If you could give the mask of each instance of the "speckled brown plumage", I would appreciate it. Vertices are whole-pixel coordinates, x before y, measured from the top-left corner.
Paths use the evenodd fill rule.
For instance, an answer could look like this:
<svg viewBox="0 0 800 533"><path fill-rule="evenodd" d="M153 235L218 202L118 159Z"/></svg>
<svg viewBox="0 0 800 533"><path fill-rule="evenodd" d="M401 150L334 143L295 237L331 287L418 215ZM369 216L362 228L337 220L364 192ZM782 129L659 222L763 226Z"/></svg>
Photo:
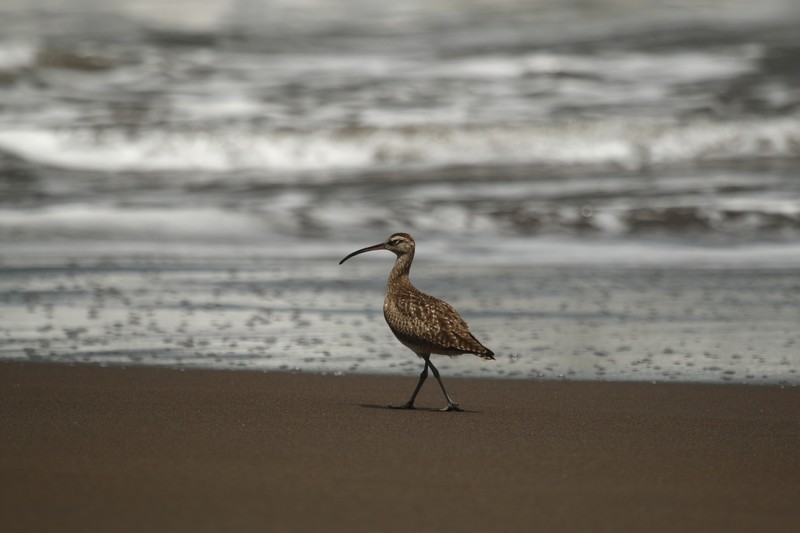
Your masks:
<svg viewBox="0 0 800 533"><path fill-rule="evenodd" d="M389 278L384 306L384 318L399 341L418 354L440 354L452 356L468 353L473 353L485 359L493 359L493 353L479 342L470 332L467 324L450 304L421 292L412 285L408 276L408 269L413 258L413 252L398 258Z"/></svg>
<svg viewBox="0 0 800 533"><path fill-rule="evenodd" d="M384 318L398 340L426 361L418 384L410 400L402 408L413 408L414 401L430 368L439 383L448 402L447 410L458 410L457 406L446 393L437 370L430 361L430 354L439 354L452 356L471 353L488 360L494 360L494 353L479 342L469 330L468 326L452 306L443 301L421 292L413 286L409 278L410 267L415 254L415 243L411 235L404 233L395 233L383 243L358 250L345 257L340 264L351 257L368 251L385 250L393 252L397 257L388 279L386 297L384 303Z"/></svg>

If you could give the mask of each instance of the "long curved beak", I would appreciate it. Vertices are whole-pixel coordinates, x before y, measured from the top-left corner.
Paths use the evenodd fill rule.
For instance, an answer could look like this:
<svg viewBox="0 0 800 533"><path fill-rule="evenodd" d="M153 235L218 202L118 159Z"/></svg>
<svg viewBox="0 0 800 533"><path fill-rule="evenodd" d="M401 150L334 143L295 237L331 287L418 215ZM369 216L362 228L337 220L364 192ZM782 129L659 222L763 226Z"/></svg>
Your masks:
<svg viewBox="0 0 800 533"><path fill-rule="evenodd" d="M375 245L364 248L351 253L344 258L339 262L339 265L343 264L346 261L352 257L366 252L373 251L381 250L385 249L385 243L381 243L376 245Z"/></svg>

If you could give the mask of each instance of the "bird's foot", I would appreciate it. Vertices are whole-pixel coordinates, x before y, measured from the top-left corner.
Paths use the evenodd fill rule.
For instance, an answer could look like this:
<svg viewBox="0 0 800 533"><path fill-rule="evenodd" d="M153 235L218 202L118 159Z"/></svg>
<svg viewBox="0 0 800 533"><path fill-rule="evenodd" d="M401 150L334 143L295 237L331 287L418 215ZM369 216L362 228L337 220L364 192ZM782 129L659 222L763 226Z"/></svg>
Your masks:
<svg viewBox="0 0 800 533"><path fill-rule="evenodd" d="M402 405L390 405L387 407L394 409L415 409L414 405L412 402L408 402Z"/></svg>
<svg viewBox="0 0 800 533"><path fill-rule="evenodd" d="M455 403L450 403L445 407L440 410L442 411L462 411L462 409Z"/></svg>

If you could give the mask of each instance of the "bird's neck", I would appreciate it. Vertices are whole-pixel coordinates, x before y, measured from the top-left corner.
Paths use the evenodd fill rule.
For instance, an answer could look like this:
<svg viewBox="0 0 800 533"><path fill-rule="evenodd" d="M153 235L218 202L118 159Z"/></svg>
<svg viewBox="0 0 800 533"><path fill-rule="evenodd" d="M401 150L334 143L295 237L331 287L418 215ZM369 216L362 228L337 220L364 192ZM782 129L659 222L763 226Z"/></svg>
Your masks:
<svg viewBox="0 0 800 533"><path fill-rule="evenodd" d="M393 281L405 279L407 281L414 255L413 251L398 256L389 276L389 284L391 285Z"/></svg>

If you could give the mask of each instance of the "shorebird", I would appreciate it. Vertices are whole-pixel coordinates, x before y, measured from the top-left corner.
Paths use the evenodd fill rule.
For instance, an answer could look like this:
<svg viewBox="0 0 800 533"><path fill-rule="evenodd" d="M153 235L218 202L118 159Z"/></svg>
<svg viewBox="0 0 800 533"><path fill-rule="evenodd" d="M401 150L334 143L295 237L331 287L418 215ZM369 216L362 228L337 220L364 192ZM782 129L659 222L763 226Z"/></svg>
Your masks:
<svg viewBox="0 0 800 533"><path fill-rule="evenodd" d="M395 408L413 409L415 400L430 370L438 382L448 404L442 411L459 411L459 407L446 392L438 371L429 358L433 354L453 356L470 353L487 360L494 360L494 353L479 342L470 332L467 324L450 304L417 290L409 280L409 273L415 251L415 241L408 233L395 233L384 242L352 252L340 261L340 265L352 257L370 251L388 250L398 256L388 278L386 295L384 303L384 317L390 329L401 343L413 351L424 360L424 366L417 384L410 398L406 403Z"/></svg>

